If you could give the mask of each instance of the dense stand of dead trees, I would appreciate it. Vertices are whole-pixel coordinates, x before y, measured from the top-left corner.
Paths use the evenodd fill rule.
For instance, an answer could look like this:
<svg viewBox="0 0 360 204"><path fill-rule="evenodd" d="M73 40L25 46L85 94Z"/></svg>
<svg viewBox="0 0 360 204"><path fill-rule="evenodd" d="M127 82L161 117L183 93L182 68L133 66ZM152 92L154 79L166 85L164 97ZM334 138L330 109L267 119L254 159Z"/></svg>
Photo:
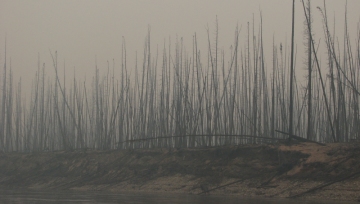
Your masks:
<svg viewBox="0 0 360 204"><path fill-rule="evenodd" d="M128 68L125 39L122 48L121 75L115 77L115 63L108 62L106 75L101 75L97 66L94 71L90 88L85 81L71 80L72 84L65 85L65 72L61 73L56 52L51 54L53 63L51 68L55 70L55 75L49 78L45 77L47 67L38 60L38 69L33 80L31 97L26 100L22 97L21 81L14 85L11 67L5 54L2 78L0 124L0 151L39 151L68 150L87 148L103 149L169 147L190 147L256 143L262 142L268 138L274 141L285 137L274 130L288 130L290 82L288 78L290 59L287 45L273 45L272 63L266 63L264 52L262 22L257 32L253 23L248 23L245 32L245 47L241 49L239 37L241 29L237 27L235 31L234 43L230 50L230 59L225 59L225 51L218 48L218 30L216 22L215 43L211 41L210 31L208 29L208 50L202 53L198 48L198 36L194 34L191 52L186 51L182 38L177 40L174 49L169 41L163 48L160 55L151 53L150 30L147 36L141 61L136 53L136 64ZM319 10L323 17L325 41L328 56L326 65L320 64L312 32L310 3L303 4L307 32L308 80L306 88L300 89L294 76L293 99L293 120L292 134L320 142L345 142L359 137L359 109L360 33L358 29L357 44L351 44L346 21L342 53L334 35L330 33L325 6ZM130 68L135 75L130 75Z"/></svg>

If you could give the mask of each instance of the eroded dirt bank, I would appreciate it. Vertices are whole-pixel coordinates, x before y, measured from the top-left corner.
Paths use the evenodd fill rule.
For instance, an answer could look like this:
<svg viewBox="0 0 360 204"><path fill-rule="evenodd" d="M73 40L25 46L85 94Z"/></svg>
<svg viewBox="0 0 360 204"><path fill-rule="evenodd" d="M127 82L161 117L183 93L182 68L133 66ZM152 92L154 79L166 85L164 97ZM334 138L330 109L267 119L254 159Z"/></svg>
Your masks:
<svg viewBox="0 0 360 204"><path fill-rule="evenodd" d="M325 146L309 143L300 143L289 145L251 145L188 149L149 149L109 151L85 151L33 153L29 154L15 153L0 154L0 186L8 188L27 188L50 189L125 191L166 191L197 194L205 193L216 194L232 194L248 196L279 197L289 197L319 199L348 200L356 201L360 199L360 144L329 144Z"/></svg>

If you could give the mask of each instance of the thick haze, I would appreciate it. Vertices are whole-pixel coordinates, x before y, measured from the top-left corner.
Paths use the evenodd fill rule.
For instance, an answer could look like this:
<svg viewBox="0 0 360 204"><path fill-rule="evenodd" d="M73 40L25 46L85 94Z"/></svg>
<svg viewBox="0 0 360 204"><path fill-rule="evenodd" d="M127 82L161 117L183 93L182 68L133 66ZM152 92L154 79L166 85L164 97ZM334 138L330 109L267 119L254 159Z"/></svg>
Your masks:
<svg viewBox="0 0 360 204"><path fill-rule="evenodd" d="M165 39L167 47L170 37L173 49L177 37L183 37L187 50L192 51L192 37L196 31L199 45L203 53L207 51L207 36L206 29L208 25L214 41L215 21L218 17L220 49L224 49L226 54L230 52L230 47L233 42L235 29L237 24L241 27L240 40L240 46L242 50L246 41L247 31L247 22L252 23L253 15L255 19L255 33L257 34L260 23L260 11L262 11L263 21L263 34L266 51L266 59L271 59L272 41L274 35L276 44L290 45L292 0L142 0L117 0L113 1L87 0L40 0L36 1L0 0L0 62L2 67L4 63L5 37L7 41L7 54L8 66L11 58L11 65L15 75L15 83L21 75L24 85L29 85L34 77L38 66L38 53L41 63L46 63L46 73L52 77L53 71L51 56L49 50L58 52L59 60L59 67L63 68L65 60L67 76L73 77L74 68L77 76L83 81L85 75L91 78L94 74L95 58L99 69L107 69L107 60L112 61L114 58L117 68L121 63L121 55L122 35L125 39L128 59L128 68L131 69L135 59L135 52L138 51L139 64L141 63L145 37L149 26L151 27L152 57L156 55L157 45L161 56ZM336 34L343 37L345 8L346 1L340 0L327 0L326 4L330 22L336 16ZM302 5L300 0L296 0L296 22L297 70L302 70L303 44L304 14ZM348 0L348 19L350 38L355 39L359 18L360 0ZM314 23L314 36L316 40L324 39L320 13L316 8L318 6L323 7L323 0L311 0Z"/></svg>

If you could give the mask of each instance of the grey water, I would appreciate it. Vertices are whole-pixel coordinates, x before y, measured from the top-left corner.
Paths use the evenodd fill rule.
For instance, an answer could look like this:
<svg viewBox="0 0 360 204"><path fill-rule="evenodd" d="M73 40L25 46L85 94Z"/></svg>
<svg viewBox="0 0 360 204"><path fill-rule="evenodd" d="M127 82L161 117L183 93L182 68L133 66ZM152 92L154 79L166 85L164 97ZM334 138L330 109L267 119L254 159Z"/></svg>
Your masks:
<svg viewBox="0 0 360 204"><path fill-rule="evenodd" d="M7 204L43 204L48 203L52 204L61 203L69 204L67 203L86 204L98 203L105 204L119 203L130 204L181 204L185 203L198 204L255 204L291 204L333 204L352 203L350 202L316 201L305 200L283 199L273 198L275 199L261 198L247 198L235 196L201 195L178 194L172 193L133 193L135 192L127 193L110 193L94 191L89 192L69 191L38 191L0 190L0 203Z"/></svg>

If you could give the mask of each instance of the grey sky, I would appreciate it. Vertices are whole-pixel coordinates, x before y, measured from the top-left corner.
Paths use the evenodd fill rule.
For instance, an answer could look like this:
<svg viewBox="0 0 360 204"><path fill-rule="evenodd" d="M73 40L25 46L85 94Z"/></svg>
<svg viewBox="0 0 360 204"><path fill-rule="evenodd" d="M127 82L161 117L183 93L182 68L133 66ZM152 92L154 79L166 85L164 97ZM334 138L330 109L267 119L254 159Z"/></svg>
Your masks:
<svg viewBox="0 0 360 204"><path fill-rule="evenodd" d="M119 0L115 1L105 0L28 0L0 0L0 64L4 63L4 46L5 36L7 36L7 57L12 60L12 67L17 77L22 76L25 84L30 83L37 69L38 52L42 61L46 63L47 74L51 74L53 70L49 50L53 51L58 50L61 68L65 59L68 73L72 76L74 66L77 74L93 76L96 55L99 68L106 68L106 61L114 59L116 63L120 65L122 36L125 36L129 63L134 61L135 51L142 52L145 37L147 33L148 25L151 25L152 51L155 55L157 44L161 53L164 42L171 37L173 46L177 36L183 37L188 50L191 50L192 36L196 31L200 46L206 51L207 36L206 31L207 24L213 34L216 16L218 16L220 48L224 48L225 52L230 52L229 47L233 42L236 25L242 26L240 44L243 49L245 41L247 21L251 21L254 13L256 30L259 25L259 11L262 10L265 47L271 51L272 39L274 34L276 43L285 43L285 38L290 43L291 21L291 0L149 0ZM338 34L342 36L346 0L326 0L329 15L332 20L336 14L336 25ZM300 0L296 0L296 39L298 58L301 62L303 38L303 9ZM350 35L355 38L359 18L360 0L348 0L348 15ZM317 40L324 37L321 22L317 6L323 7L323 0L312 0L315 28L315 36ZM267 53L268 58L271 58L271 53Z"/></svg>

